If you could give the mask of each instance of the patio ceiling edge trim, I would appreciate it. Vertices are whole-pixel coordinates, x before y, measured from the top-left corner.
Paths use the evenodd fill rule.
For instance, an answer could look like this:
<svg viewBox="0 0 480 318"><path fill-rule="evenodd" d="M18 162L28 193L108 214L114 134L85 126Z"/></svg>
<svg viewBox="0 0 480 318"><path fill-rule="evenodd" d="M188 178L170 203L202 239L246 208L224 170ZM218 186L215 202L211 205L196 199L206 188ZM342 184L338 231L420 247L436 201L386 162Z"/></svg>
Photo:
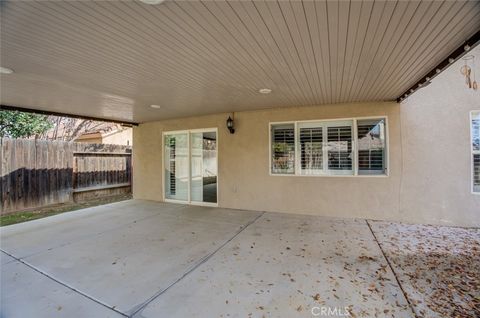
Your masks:
<svg viewBox="0 0 480 318"><path fill-rule="evenodd" d="M399 103L419 89L430 84L430 81L445 70L452 64L461 58L476 46L480 43L480 29L475 34L466 41L436 66L428 73L424 76L417 82L398 97L396 99L397 103Z"/></svg>
<svg viewBox="0 0 480 318"><path fill-rule="evenodd" d="M98 121L106 122L110 122L120 124L124 126L137 126L140 124L138 123L111 119L95 117L79 115L65 113L40 110L13 106L1 104L0 106L0 110L21 111L21 112L34 113L46 115L50 115L62 117L66 117L84 119Z"/></svg>

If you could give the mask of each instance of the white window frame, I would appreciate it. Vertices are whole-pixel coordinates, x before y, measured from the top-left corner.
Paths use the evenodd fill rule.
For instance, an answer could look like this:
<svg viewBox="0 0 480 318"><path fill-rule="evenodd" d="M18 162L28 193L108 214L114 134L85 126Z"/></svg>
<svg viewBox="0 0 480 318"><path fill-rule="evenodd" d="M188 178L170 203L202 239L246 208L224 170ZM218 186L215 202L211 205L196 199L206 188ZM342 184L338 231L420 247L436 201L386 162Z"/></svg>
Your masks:
<svg viewBox="0 0 480 318"><path fill-rule="evenodd" d="M220 184L219 182L220 176L218 167L219 159L219 153L218 148L219 136L217 126L212 128L193 129L187 130L162 131L162 174L162 196L163 202L182 204L187 204L192 205L203 206L218 207L219 205ZM192 201L191 198L191 148L192 148L190 135L193 133L214 132L216 133L217 153L217 160L216 164L217 172L217 203L207 202ZM166 198L165 177L166 158L165 157L165 135L187 134L188 152L188 196L187 200L180 200L170 199Z"/></svg>
<svg viewBox="0 0 480 318"><path fill-rule="evenodd" d="M269 176L292 177L356 177L379 178L389 177L389 168L390 164L389 157L389 129L388 116L384 115L382 116L372 116L343 118L323 119L307 120L289 121L273 122L269 122L268 127L269 135L269 159ZM310 123L314 124L316 123L328 126L328 122L341 122L344 121L351 121L353 133L352 136L352 150L353 154L352 159L352 166L353 174L329 174L324 172L317 174L301 174L299 149L300 145L299 140L299 124ZM382 174L359 174L358 164L357 160L358 154L358 141L357 120L367 120L369 119L384 119L386 127L385 132L385 145L386 149L385 154L385 172ZM272 126L282 124L294 124L295 144L295 170L294 174L288 174L272 173ZM323 171L327 171L329 170L324 167ZM325 157L324 159L324 166L325 164Z"/></svg>
<svg viewBox="0 0 480 318"><path fill-rule="evenodd" d="M480 154L480 151L474 151L473 146L473 124L472 126L473 119L473 115L478 113L480 116L480 110L473 110L471 111L470 112L469 120L470 132L470 138L469 142L470 148L471 173L470 174L471 176L470 181L471 193L475 195L480 195L480 191L474 191L474 158L473 160L474 154Z"/></svg>

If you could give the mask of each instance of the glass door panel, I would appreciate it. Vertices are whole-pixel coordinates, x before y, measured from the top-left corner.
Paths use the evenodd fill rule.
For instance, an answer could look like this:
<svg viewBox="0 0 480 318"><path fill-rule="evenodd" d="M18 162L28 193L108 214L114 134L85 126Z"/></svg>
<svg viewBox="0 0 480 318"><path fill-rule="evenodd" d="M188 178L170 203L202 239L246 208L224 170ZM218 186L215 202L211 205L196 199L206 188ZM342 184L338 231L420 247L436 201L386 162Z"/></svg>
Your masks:
<svg viewBox="0 0 480 318"><path fill-rule="evenodd" d="M166 134L164 137L165 161L164 172L165 198L174 200L187 201L189 200L189 195L188 191L189 187L189 138L188 133L179 133L175 134Z"/></svg>
<svg viewBox="0 0 480 318"><path fill-rule="evenodd" d="M191 133L191 201L209 203L217 203L217 140L215 131L207 131L203 132L197 132Z"/></svg>

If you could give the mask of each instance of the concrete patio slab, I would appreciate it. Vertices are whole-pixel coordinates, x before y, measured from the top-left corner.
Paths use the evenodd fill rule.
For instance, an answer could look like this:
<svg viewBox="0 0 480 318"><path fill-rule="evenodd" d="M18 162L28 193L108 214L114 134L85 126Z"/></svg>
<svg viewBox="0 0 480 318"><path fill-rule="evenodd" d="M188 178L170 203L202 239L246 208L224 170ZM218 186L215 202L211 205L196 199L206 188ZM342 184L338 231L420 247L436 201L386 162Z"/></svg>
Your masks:
<svg viewBox="0 0 480 318"><path fill-rule="evenodd" d="M266 213L231 241L211 258L140 311L135 317L312 317L312 313L320 314L322 310L336 311L340 316L349 314L358 317L412 317L413 314L365 221Z"/></svg>
<svg viewBox="0 0 480 318"><path fill-rule="evenodd" d="M160 211L164 214L181 209L186 206L159 203L150 201L141 201L130 200L83 209L37 220L34 222L27 222L4 227L0 227L1 245L3 249L19 258L28 256L60 246L64 246L82 239L91 237L112 230L117 229L129 224L157 215Z"/></svg>
<svg viewBox="0 0 480 318"><path fill-rule="evenodd" d="M317 233L323 235L332 235L336 237L349 237L359 239L374 240L370 230L366 224L364 219L352 219L329 217L321 217L309 215L303 215L270 213L266 213L264 217L258 219L255 223L255 228L260 232L278 233L284 231L289 231L296 230L299 234L308 233Z"/></svg>
<svg viewBox="0 0 480 318"><path fill-rule="evenodd" d="M1 286L0 317L16 318L37 317L74 317L105 318L110 317L115 318L124 316L62 285L21 263L17 261L6 264L2 264L1 275Z"/></svg>
<svg viewBox="0 0 480 318"><path fill-rule="evenodd" d="M469 229L465 228L438 226L405 224L374 221L370 221L371 226L391 264L418 317L430 318L443 317L480 317L480 229L476 228Z"/></svg>
<svg viewBox="0 0 480 318"><path fill-rule="evenodd" d="M97 229L103 228L104 232L80 238L74 233L77 238L67 245L60 245L23 258L23 261L62 282L77 289L112 308L127 314L132 313L147 300L172 284L237 233L240 229L260 215L258 212L229 210L204 207L179 207L175 205L158 204L154 214L139 220L136 215L144 203L123 206L121 213L110 213L108 217L113 218L125 214L131 214L133 219L126 223L128 218L123 215L124 223L114 228L98 225L110 221L103 212L98 215L91 214L85 217L93 224L97 224ZM57 239L57 222L53 221L50 228L51 241ZM23 255L28 254L22 249L17 247L12 251L9 244L4 248L6 251ZM61 236L66 229L72 226L60 226ZM47 232L44 227L39 227L43 238ZM36 240L30 236L31 245L37 245ZM80 222L76 219L71 221L77 225ZM145 202L146 206L150 208L151 202ZM47 241L46 246L55 245Z"/></svg>
<svg viewBox="0 0 480 318"><path fill-rule="evenodd" d="M2 266L8 263L15 261L15 259L11 257L7 254L3 252L0 251L0 263Z"/></svg>
<svg viewBox="0 0 480 318"><path fill-rule="evenodd" d="M154 317L310 317L317 315L364 317L415 317L414 313L425 318L456 315L463 317L478 316L480 245L480 230L412 225L351 219L334 218L201 207L132 200L0 228L1 259L1 302L0 317L114 317L119 316Z"/></svg>

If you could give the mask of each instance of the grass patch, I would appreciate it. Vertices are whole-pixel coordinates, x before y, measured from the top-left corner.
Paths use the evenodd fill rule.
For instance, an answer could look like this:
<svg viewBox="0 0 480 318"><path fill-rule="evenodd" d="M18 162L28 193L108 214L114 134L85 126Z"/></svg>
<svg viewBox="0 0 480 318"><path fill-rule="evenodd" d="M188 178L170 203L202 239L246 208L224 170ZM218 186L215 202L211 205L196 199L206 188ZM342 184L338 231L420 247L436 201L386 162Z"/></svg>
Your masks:
<svg viewBox="0 0 480 318"><path fill-rule="evenodd" d="M86 202L76 203L75 202L52 206L43 207L35 210L15 212L7 215L0 216L0 226L4 226L29 221L46 217L66 212L107 204L131 199L133 197L129 194L130 195L124 195L104 198L92 200Z"/></svg>

